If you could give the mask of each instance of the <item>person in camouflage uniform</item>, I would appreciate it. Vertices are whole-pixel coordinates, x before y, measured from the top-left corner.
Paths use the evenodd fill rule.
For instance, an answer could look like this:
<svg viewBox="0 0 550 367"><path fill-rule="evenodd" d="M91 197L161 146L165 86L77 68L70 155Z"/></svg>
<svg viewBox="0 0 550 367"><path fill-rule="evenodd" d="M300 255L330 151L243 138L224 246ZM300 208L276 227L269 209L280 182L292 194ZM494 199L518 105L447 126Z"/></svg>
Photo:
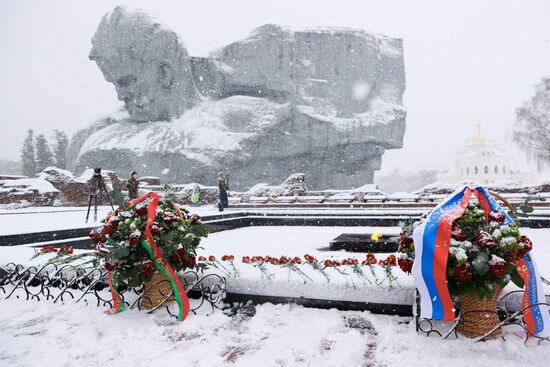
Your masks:
<svg viewBox="0 0 550 367"><path fill-rule="evenodd" d="M137 172L133 171L130 178L128 180L127 185L129 200L133 200L137 198L138 196L138 187L139 183L137 177Z"/></svg>
<svg viewBox="0 0 550 367"><path fill-rule="evenodd" d="M221 171L218 175L219 198L218 207L220 212L221 212L225 209L223 208L228 208L228 194L227 192L229 189L228 181L226 180L225 175L223 171Z"/></svg>

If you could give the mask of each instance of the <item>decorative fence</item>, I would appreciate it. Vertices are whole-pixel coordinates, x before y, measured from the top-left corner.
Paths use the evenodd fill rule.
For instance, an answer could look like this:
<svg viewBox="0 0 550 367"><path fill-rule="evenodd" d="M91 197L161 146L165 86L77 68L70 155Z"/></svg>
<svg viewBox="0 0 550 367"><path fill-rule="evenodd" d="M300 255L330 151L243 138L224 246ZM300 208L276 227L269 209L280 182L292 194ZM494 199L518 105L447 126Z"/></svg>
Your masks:
<svg viewBox="0 0 550 367"><path fill-rule="evenodd" d="M14 297L27 300L50 301L54 303L72 301L76 303L82 302L100 307L111 308L113 302L108 287L107 272L96 269L84 269L69 265L58 266L50 264L39 267L35 266L26 267L20 264L10 263L5 266L0 267L0 296L6 299ZM210 313L220 308L225 297L226 279L216 274L209 274L203 275L193 271L186 271L179 277L190 299L192 313ZM131 309L141 309L141 302L146 299L144 286L133 287L124 282L117 288L127 307ZM170 287L170 292L166 294L161 294L163 301L147 312L151 313L159 309L163 310L175 318L177 313L172 308L173 294ZM155 284L169 281L165 279Z"/></svg>

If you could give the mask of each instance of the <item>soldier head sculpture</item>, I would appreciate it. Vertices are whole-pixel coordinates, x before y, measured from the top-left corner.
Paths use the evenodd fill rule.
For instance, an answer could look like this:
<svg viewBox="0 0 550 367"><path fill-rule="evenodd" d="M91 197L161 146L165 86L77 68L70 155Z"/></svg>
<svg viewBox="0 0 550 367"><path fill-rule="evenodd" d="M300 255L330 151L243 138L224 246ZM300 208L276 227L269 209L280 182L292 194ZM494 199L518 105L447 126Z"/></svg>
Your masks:
<svg viewBox="0 0 550 367"><path fill-rule="evenodd" d="M90 58L96 62L106 80L114 84L119 98L124 102L129 115L117 113L107 116L75 134L68 150L77 171L93 165L121 172L137 166L144 175L160 175L173 182L209 182L213 173L222 169L236 173L232 183L235 189L249 187L259 182L281 182L295 171L306 174L311 188L349 188L371 183L385 150L402 147L406 113L401 100L406 86L402 40L360 30L348 29L328 29L294 30L276 25L264 25L255 30L246 38L215 50L206 56L189 56L177 34L142 11L117 7L103 17L93 38Z"/></svg>
<svg viewBox="0 0 550 367"><path fill-rule="evenodd" d="M167 29L144 12L138 11L127 12L124 8L117 6L114 10L103 17L92 40L92 49L88 57L97 63L106 80L114 84L119 100L123 101L131 119L137 122L168 120L181 116L184 111L198 105L198 95L193 81L187 52L176 33Z"/></svg>

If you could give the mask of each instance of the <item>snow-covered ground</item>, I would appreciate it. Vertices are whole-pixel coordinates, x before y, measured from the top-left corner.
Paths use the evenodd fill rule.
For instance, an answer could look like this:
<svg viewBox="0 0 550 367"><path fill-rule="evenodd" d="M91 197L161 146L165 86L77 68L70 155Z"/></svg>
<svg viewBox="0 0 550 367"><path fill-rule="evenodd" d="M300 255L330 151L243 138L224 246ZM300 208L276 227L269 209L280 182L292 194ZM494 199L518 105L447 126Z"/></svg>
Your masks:
<svg viewBox="0 0 550 367"><path fill-rule="evenodd" d="M402 366L406 364L429 366L517 366L525 363L534 366L546 366L550 356L550 342L537 346L534 339L523 345L523 333L509 326L505 330L507 342L493 341L476 344L469 340L444 340L417 334L409 318L374 315L367 312L345 312L334 310L309 309L294 305L279 305L265 304L256 307L256 315L250 318L230 317L219 311L209 316L203 315L191 316L181 324L162 313L150 315L132 309L115 316L104 315L101 308L68 302L64 305L15 299L5 300L0 296L0 366L148 366L158 364L209 366L233 365L242 366ZM397 268L392 269L399 284L390 289L387 284L373 285L353 275L343 275L332 269L326 269L331 282L305 264L300 266L311 279L304 285L304 279L296 273L274 265L267 265L267 270L275 275L271 280L263 279L260 269L241 262L242 256L262 255L300 257L307 253L322 259L364 258L365 254L329 250L329 241L342 233L371 233L377 230L388 236L399 233L398 227L249 227L210 234L202 243L199 255L214 255L219 260L223 254L234 255L238 276L228 275L227 289L234 292L389 303L411 302L412 279ZM46 219L55 215L56 208L43 208L40 215L27 208L28 214L0 215L4 231L6 218L17 232L26 227L40 230L54 224ZM534 240L533 252L543 276L550 279L549 229L522 228L522 232ZM27 246L0 247L0 263L14 262L37 265L46 258L29 259L35 250ZM65 225L83 223L83 208L74 208L74 213L57 213L66 220ZM352 328L345 320L350 318L361 318L371 324L373 329ZM192 211L204 215L217 213L214 208L203 207ZM16 220L28 215L36 216L36 221ZM382 278L384 271L378 267L375 273ZM220 262L231 272L230 263ZM377 254L377 258L384 258L389 254Z"/></svg>
<svg viewBox="0 0 550 367"><path fill-rule="evenodd" d="M123 366L148 367L157 365L224 366L417 366L435 367L494 366L502 367L531 366L546 366L550 357L550 343L537 345L535 339L523 344L523 337L507 327L505 331L506 341L492 341L477 343L464 339L443 339L416 334L413 323L403 323L407 318L373 315L367 312L343 312L335 310L308 309L299 306L266 304L256 307L256 316L249 318L229 317L218 311L210 316L191 316L181 324L163 313L150 315L134 310L111 316L105 315L96 307L79 304L63 305L31 301L9 300L0 302L0 365L10 367L27 366L72 366ZM359 328L370 324L372 329Z"/></svg>

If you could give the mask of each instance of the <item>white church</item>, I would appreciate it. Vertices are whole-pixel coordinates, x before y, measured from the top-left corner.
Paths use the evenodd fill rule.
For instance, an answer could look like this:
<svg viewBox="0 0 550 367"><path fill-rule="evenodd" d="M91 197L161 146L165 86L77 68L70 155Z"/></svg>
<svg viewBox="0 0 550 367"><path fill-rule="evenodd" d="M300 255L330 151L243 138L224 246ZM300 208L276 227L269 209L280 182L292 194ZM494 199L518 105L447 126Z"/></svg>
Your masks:
<svg viewBox="0 0 550 367"><path fill-rule="evenodd" d="M533 173L527 172L521 172L512 168L512 160L504 145L497 142L482 135L480 129L480 125L478 125L478 134L467 138L464 144L457 147L456 152L455 168L454 172L445 172L438 175L437 178L439 182L450 183L454 183L466 181L472 181L482 184L489 184L498 181L514 181L528 184L533 182L534 178Z"/></svg>

